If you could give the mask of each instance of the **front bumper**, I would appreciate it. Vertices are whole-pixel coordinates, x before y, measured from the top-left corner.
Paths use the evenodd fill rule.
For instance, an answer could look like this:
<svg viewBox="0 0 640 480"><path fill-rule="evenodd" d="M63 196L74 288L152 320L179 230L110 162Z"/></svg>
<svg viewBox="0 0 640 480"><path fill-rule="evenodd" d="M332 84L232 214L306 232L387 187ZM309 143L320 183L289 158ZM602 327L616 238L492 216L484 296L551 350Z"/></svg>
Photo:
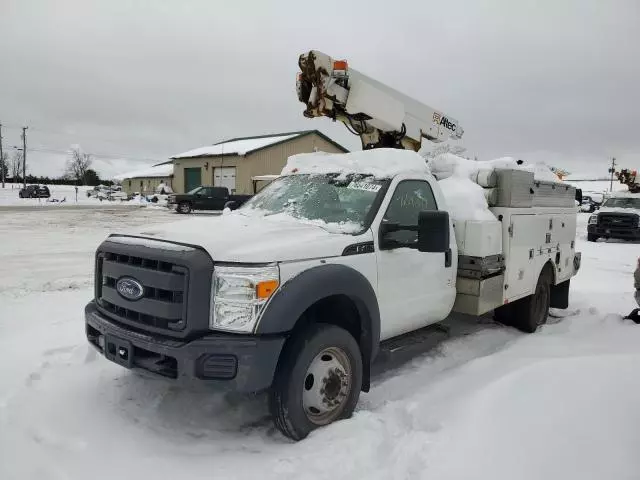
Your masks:
<svg viewBox="0 0 640 480"><path fill-rule="evenodd" d="M108 359L126 368L146 371L158 376L176 380L198 381L209 384L213 384L236 391L244 393L262 391L271 385L281 350L286 339L283 335L266 337L223 334L212 334L189 341L175 339L143 333L129 329L103 315L92 300L85 308L86 335L89 343Z"/></svg>
<svg viewBox="0 0 640 480"><path fill-rule="evenodd" d="M587 228L588 233L600 237L605 237L615 239L636 240L640 239L640 228L610 228L612 227L603 228L596 224L590 224Z"/></svg>

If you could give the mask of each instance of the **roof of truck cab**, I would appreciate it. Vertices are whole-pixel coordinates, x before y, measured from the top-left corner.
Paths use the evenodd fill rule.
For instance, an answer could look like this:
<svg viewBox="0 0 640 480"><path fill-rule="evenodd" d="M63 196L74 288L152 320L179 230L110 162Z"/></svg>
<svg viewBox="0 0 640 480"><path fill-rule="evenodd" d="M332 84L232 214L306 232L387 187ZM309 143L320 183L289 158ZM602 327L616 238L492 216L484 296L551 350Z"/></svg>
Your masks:
<svg viewBox="0 0 640 480"><path fill-rule="evenodd" d="M429 170L425 159L414 151L389 148L376 149L338 154L321 152L297 154L289 157L286 165L282 171L282 175L299 174L362 174L371 175L378 178L390 178L402 173L413 173L428 174Z"/></svg>

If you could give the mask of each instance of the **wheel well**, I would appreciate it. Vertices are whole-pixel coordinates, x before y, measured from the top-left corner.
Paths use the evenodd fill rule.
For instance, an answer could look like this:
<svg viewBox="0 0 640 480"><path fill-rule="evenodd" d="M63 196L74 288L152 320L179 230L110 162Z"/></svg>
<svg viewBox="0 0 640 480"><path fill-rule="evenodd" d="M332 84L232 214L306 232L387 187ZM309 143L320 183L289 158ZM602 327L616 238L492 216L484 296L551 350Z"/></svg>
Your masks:
<svg viewBox="0 0 640 480"><path fill-rule="evenodd" d="M548 260L543 266L540 273L539 277L541 276L546 272L550 272L549 274L551 278L551 286L555 285L556 281L556 271L551 260Z"/></svg>
<svg viewBox="0 0 640 480"><path fill-rule="evenodd" d="M326 323L341 327L348 331L358 343L360 343L362 331L361 319L356 304L352 299L345 295L334 295L324 298L311 305L303 314L300 321L298 321L294 329L294 333L299 329L305 328L309 323Z"/></svg>

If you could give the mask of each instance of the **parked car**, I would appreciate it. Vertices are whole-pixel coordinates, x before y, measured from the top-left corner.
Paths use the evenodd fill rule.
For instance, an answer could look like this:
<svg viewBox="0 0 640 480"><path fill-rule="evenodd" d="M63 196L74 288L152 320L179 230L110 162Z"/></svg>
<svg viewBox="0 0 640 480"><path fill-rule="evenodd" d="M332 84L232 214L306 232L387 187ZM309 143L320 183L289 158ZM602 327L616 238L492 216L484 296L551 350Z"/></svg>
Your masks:
<svg viewBox="0 0 640 480"><path fill-rule="evenodd" d="M583 212L587 212L592 213L599 208L600 208L601 203L594 200L594 198L588 195L584 195L582 199L581 207L581 211Z"/></svg>
<svg viewBox="0 0 640 480"><path fill-rule="evenodd" d="M26 188L21 188L19 192L19 198L50 198L51 194L47 186L43 185L27 185Z"/></svg>
<svg viewBox="0 0 640 480"><path fill-rule="evenodd" d="M232 211L245 203L252 195L240 195L230 194L228 188L224 187L200 186L185 194L173 194L168 196L167 207L173 209L182 214L187 214L194 210L222 210L228 206Z"/></svg>

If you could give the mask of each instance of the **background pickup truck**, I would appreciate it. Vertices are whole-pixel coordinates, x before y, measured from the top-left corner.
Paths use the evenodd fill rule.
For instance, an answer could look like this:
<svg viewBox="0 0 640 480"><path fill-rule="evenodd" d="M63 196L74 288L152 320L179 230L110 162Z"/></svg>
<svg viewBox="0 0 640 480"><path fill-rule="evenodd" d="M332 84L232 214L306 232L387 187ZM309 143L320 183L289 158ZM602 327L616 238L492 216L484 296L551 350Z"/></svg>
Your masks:
<svg viewBox="0 0 640 480"><path fill-rule="evenodd" d="M228 188L224 187L201 186L196 188L185 194L173 194L168 197L167 208L175 208L178 213L187 214L194 210L222 210L227 206L232 210L234 210L246 202L252 196L248 195L238 195L230 194Z"/></svg>
<svg viewBox="0 0 640 480"><path fill-rule="evenodd" d="M600 238L610 239L631 240L636 240L640 239L640 194L634 193L622 192L613 195L606 200L602 205L598 213L590 216L588 224L588 241L595 242Z"/></svg>

